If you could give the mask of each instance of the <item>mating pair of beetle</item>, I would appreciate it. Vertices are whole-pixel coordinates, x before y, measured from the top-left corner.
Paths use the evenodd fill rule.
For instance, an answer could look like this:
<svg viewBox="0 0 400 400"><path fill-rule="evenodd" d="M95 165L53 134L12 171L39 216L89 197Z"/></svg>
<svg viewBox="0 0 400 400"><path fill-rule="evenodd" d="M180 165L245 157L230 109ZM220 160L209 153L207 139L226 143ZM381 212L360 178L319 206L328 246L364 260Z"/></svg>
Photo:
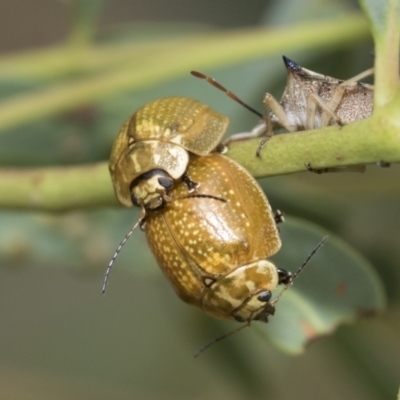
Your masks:
<svg viewBox="0 0 400 400"><path fill-rule="evenodd" d="M128 207L137 206L141 208L141 217L119 246L108 267L103 286L105 291L111 267L120 250L137 226L145 230L149 245L159 264L182 300L198 307L214 317L248 323L253 320L266 321L274 312L277 299L271 300L272 294L279 284L289 285L325 240L321 241L295 275L277 267L267 259L278 251L282 245L276 224L282 220L281 214L274 215L266 197L254 178L241 166L223 155L212 152L218 145L230 121L204 104L188 98L170 97L154 101L137 110L124 124L114 144L109 165L116 196L121 204ZM265 98L266 113L261 122L246 137L266 132L268 138L272 136L274 126L281 126L290 131L318 128L332 124L343 124L369 116L372 112L373 86L356 82L362 75L345 82L306 70L284 56L285 65L288 71L288 83L280 104L268 93ZM198 73L193 73L197 77L204 78L236 100L242 103L237 97L210 78ZM258 156L267 139L263 139L257 152Z"/></svg>

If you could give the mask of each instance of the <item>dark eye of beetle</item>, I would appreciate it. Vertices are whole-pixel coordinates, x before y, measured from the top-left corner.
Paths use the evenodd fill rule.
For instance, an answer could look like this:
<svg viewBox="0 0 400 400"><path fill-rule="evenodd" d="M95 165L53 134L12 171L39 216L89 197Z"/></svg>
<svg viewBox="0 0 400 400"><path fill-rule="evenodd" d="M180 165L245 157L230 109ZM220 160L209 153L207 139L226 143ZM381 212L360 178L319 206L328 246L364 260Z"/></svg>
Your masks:
<svg viewBox="0 0 400 400"><path fill-rule="evenodd" d="M164 187L164 188L168 190L172 189L173 185L173 180L167 177L159 177L158 180L159 184Z"/></svg>
<svg viewBox="0 0 400 400"><path fill-rule="evenodd" d="M236 316L234 317L236 321L241 323L245 321L244 320L243 318L239 316Z"/></svg>
<svg viewBox="0 0 400 400"><path fill-rule="evenodd" d="M271 291L264 291L266 292L262 292L258 297L258 300L262 302L268 303L271 299L272 295Z"/></svg>

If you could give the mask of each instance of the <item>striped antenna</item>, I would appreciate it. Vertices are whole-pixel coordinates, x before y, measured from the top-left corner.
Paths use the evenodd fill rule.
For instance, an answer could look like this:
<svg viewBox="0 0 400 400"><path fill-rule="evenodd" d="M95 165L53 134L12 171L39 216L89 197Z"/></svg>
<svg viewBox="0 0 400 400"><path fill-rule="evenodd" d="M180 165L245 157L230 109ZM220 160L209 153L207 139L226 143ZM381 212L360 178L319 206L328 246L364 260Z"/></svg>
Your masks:
<svg viewBox="0 0 400 400"><path fill-rule="evenodd" d="M122 248L130 237L137 227L138 225L142 224L145 218L145 211L143 207L142 210L141 215L138 220L126 235L122 241L121 241L114 254L109 263L105 273L102 288L102 294L105 294L108 282L111 269L114 263Z"/></svg>
<svg viewBox="0 0 400 400"><path fill-rule="evenodd" d="M311 252L307 257L300 267L297 270L291 278L289 283L285 285L285 286L278 295L271 303L272 306L276 305L279 300L284 292L292 285L295 279L297 279L300 274L304 269L313 257L317 252L324 244L327 240L328 239L328 235L326 235L317 245Z"/></svg>
<svg viewBox="0 0 400 400"><path fill-rule="evenodd" d="M264 118L264 115L259 112L253 108L243 101L233 93L227 89L219 83L214 79L208 76L196 71L192 71L189 73L195 77L206 80L209 83L226 94L229 97L235 101L240 104L248 110L255 114L261 118Z"/></svg>
<svg viewBox="0 0 400 400"><path fill-rule="evenodd" d="M324 244L328 238L326 235L317 245L311 252L306 259L294 274L291 278L289 283L284 287L278 295L271 303L272 307L277 303L284 292L290 287L307 265L316 253ZM197 358L209 348L220 341L225 339L239 332L245 328L250 326L251 320L248 320L245 324L240 326L234 330L229 332L214 339L208 343L199 348L194 355L194 358Z"/></svg>

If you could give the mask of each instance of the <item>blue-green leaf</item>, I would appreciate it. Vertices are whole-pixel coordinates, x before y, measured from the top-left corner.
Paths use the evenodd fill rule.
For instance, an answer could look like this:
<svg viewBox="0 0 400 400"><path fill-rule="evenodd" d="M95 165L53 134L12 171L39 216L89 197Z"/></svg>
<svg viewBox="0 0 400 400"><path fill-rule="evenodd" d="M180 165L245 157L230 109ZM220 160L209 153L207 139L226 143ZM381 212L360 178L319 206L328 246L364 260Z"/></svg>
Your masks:
<svg viewBox="0 0 400 400"><path fill-rule="evenodd" d="M325 235L329 234L329 239L313 258L304 271L280 299L276 306L276 313L265 326L258 325L258 329L266 333L275 345L284 350L291 353L300 353L308 342L322 335L332 333L340 324L352 322L358 317L372 314L385 308L385 295L381 281L369 262L338 237L315 225L299 219L290 218L281 229L283 248L273 260L278 267L295 271L317 244Z"/></svg>

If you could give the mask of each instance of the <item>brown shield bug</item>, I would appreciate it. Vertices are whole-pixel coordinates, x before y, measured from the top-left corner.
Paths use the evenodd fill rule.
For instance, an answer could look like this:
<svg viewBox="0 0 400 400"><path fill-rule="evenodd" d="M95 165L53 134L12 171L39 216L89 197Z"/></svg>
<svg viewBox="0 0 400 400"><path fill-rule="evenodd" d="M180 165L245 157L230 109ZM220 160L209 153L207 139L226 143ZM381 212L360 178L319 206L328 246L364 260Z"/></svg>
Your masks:
<svg viewBox="0 0 400 400"><path fill-rule="evenodd" d="M116 195L120 203L126 207L139 206L145 209L156 209L169 199L169 192L172 188L174 181L182 177L189 191L195 190L197 186L186 173L189 160L189 152L199 155L204 155L209 153L218 145L228 126L230 120L201 102L186 97L168 97L155 100L138 109L123 125L114 143L109 163L109 167Z"/></svg>
<svg viewBox="0 0 400 400"><path fill-rule="evenodd" d="M264 116L253 109L245 105L249 109L262 117L261 122L250 132L231 136L225 143L256 137L266 132L266 137L261 141L256 153L258 157L262 148L273 134L273 129L284 128L291 132L305 130L321 128L331 125L344 125L348 123L369 117L373 111L373 98L374 86L358 81L374 73L372 68L350 79L344 81L324 75L305 69L283 55L284 63L288 74L286 87L280 102L267 92L264 97L265 111ZM226 93L231 98L243 105L241 101L231 92L211 78L198 72L192 71L194 76L204 79Z"/></svg>

